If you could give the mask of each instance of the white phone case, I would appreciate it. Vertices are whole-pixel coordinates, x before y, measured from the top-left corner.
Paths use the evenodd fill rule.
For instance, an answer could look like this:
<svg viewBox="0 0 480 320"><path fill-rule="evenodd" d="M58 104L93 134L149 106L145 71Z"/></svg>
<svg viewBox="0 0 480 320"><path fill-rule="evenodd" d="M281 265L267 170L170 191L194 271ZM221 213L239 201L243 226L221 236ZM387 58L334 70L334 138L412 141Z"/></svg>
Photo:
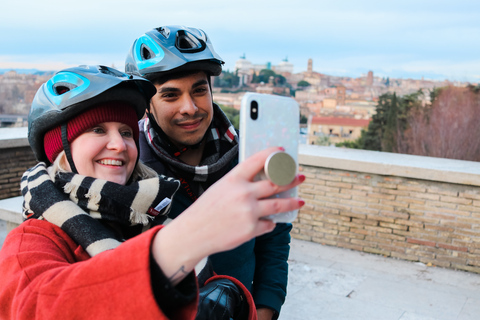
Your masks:
<svg viewBox="0 0 480 320"><path fill-rule="evenodd" d="M299 105L293 98L268 94L246 93L243 98L241 103L239 128L240 134L239 157L240 162L257 152L273 146L284 147L286 152L295 160L296 167L298 168L299 111ZM275 222L291 222L295 220L298 210L287 212L269 216L267 218ZM278 194L273 197L297 197L297 187Z"/></svg>

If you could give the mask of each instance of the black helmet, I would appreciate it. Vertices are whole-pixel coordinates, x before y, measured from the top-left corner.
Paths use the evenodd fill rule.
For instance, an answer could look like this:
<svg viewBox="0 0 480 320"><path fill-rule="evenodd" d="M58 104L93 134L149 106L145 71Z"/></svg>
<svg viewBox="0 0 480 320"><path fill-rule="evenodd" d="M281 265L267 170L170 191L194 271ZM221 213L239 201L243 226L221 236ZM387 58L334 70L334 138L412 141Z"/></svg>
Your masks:
<svg viewBox="0 0 480 320"><path fill-rule="evenodd" d="M103 66L81 66L62 70L58 72L49 80L40 87L34 98L28 118L28 139L31 147L38 161L50 162L45 154L44 145L44 135L50 130L61 125L65 125L71 119L88 109L99 104L114 101L121 101L130 105L135 109L138 119L142 118L149 103L150 98L155 94L156 90L152 83L140 77L130 76L115 69Z"/></svg>
<svg viewBox="0 0 480 320"><path fill-rule="evenodd" d="M210 75L216 76L220 75L224 62L221 58L215 51L212 44L204 31L199 29L180 26L163 26L152 30L139 37L133 44L126 59L125 69L126 73L144 77L150 80L160 76L179 71L200 70L206 71Z"/></svg>

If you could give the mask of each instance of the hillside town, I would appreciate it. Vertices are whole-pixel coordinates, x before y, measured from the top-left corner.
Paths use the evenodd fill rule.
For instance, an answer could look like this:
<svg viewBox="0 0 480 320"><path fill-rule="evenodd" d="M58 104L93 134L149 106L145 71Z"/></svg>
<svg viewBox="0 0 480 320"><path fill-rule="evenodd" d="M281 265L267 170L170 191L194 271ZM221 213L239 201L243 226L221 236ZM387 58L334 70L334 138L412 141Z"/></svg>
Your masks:
<svg viewBox="0 0 480 320"><path fill-rule="evenodd" d="M431 89L452 85L462 87L469 83L453 83L447 80L439 81L420 79L395 79L375 76L372 70L357 78L334 76L315 71L314 60L310 59L305 63L306 71L294 73L294 65L286 58L276 65L271 63L255 64L248 60L244 55L237 60L233 71L226 70L217 78L212 80L214 101L223 107L239 110L241 100L245 92L253 92L291 96L300 104L303 139L301 143L327 145L356 139L360 136L361 130L367 127L375 111L379 96L389 92L394 92L400 96L423 90L423 103L429 103ZM35 94L41 84L49 79L54 72L21 73L20 71L10 70L0 75L0 119L2 127L26 126L26 117Z"/></svg>

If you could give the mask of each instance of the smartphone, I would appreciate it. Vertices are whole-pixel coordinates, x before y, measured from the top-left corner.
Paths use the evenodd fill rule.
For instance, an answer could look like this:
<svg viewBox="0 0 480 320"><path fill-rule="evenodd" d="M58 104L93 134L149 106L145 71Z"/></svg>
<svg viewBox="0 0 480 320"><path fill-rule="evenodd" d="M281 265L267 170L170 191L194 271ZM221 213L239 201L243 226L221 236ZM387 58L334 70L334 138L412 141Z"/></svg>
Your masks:
<svg viewBox="0 0 480 320"><path fill-rule="evenodd" d="M298 171L298 152L299 130L299 105L293 98L268 94L250 93L246 93L242 98L240 111L239 134L239 161L241 162L257 152L273 146L283 147L286 153L291 156L295 163L295 172ZM275 222L291 222L295 220L298 212L298 210L268 216L267 218ZM272 197L297 197L297 188L293 188L275 195ZM255 179L264 179L266 174L260 174Z"/></svg>

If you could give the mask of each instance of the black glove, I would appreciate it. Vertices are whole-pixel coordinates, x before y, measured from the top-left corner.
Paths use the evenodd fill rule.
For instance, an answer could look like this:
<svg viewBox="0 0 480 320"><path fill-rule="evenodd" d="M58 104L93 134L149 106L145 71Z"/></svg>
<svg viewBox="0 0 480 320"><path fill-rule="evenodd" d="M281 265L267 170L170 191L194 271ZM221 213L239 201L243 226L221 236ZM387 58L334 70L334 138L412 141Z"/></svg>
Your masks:
<svg viewBox="0 0 480 320"><path fill-rule="evenodd" d="M195 320L234 320L247 319L248 313L248 304L240 289L230 280L226 279L216 279L199 289L199 305Z"/></svg>

